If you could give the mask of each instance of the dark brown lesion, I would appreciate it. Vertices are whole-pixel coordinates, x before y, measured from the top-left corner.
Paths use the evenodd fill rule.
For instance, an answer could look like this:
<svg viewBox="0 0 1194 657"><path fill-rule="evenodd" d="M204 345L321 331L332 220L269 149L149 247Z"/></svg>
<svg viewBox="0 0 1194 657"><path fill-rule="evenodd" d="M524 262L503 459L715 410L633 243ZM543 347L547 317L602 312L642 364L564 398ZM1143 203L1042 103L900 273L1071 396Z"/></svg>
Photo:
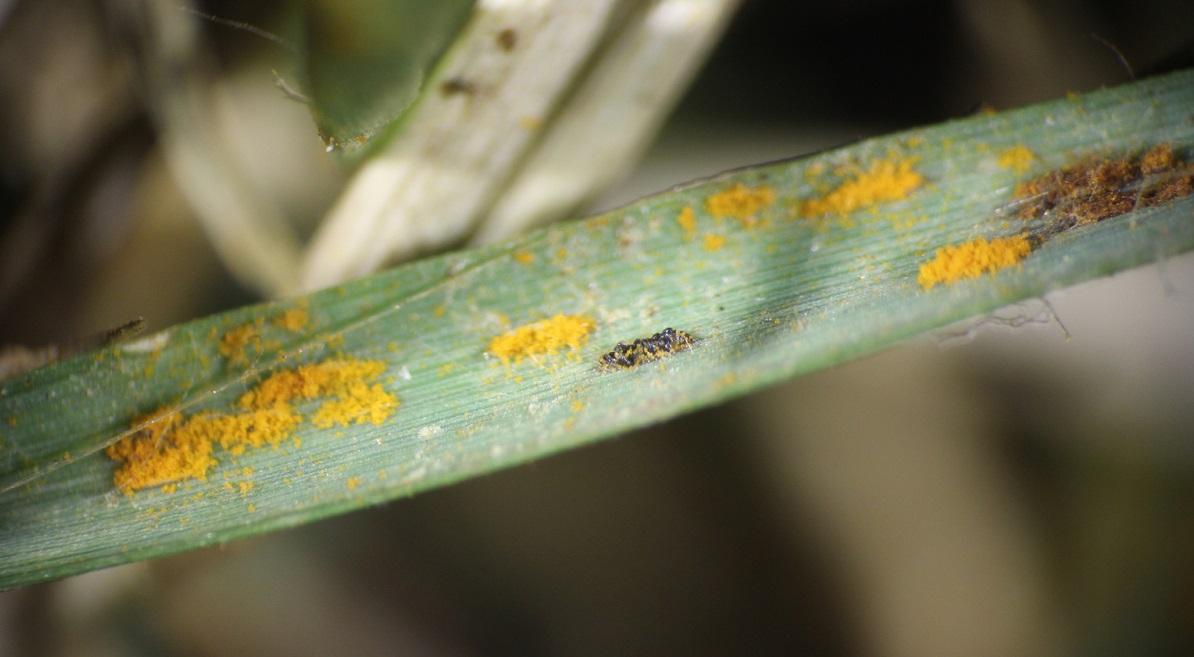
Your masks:
<svg viewBox="0 0 1194 657"><path fill-rule="evenodd" d="M1119 158L1087 158L1073 165L1047 173L1017 186L1014 196L1020 204L1016 214L1022 219L1044 221L1035 232L1038 239L1043 239L1074 227L1092 224L1141 208L1158 205L1190 195L1194 190L1194 165L1181 161L1170 144L1160 144L1138 155Z"/></svg>
<svg viewBox="0 0 1194 657"><path fill-rule="evenodd" d="M472 95L477 91L477 87L473 82L461 77L453 77L444 81L440 86L441 93L445 96L449 96L459 94Z"/></svg>
<svg viewBox="0 0 1194 657"><path fill-rule="evenodd" d="M511 28L505 28L496 35L496 41L500 49L506 52L512 51L517 44L518 38L517 32Z"/></svg>
<svg viewBox="0 0 1194 657"><path fill-rule="evenodd" d="M646 338L637 338L630 343L618 343L613 350L603 355L600 360L599 368L609 371L624 369L631 369L647 363L655 361L672 354L689 349L699 340L685 331L669 327Z"/></svg>

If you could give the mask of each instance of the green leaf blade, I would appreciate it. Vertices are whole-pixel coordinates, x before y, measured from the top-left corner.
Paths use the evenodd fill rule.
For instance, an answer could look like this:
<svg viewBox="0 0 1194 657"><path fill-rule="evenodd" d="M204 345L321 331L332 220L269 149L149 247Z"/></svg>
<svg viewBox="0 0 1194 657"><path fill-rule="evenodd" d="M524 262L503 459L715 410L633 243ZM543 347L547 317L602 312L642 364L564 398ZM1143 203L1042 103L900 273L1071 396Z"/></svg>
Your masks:
<svg viewBox="0 0 1194 657"><path fill-rule="evenodd" d="M1194 249L1194 196L1131 212L1049 238L1017 267L924 292L916 281L917 269L939 246L1022 231L1012 200L1015 183L1089 154L1119 154L1167 142L1188 160L1194 145L1194 73L1184 72L1082 97L875 139L808 158L738 171L658 195L600 216L539 231L509 243L432 258L307 297L233 311L173 328L167 337L112 347L0 384L0 421L16 416L15 427L0 423L0 482L27 482L0 493L0 585L7 587L193 548L309 521L489 472L747 393L770 383L872 352L920 333L1067 285ZM340 354L388 363L386 386L402 403L385 424L320 430L304 423L294 443L227 456L205 481L183 482L173 493L151 488L126 497L112 487L113 464L99 452L138 415L164 403L179 403L188 413L229 408L238 395L275 369ZM926 184L905 198L823 221L800 218L794 208L837 182L835 167L869 163L893 153L914 158ZM559 313L590 315L598 327L576 355L558 354L506 365L485 354L490 338L509 328ZM669 325L700 337L698 346L638 369L604 373L596 361L617 342L650 335ZM778 194L753 227L707 214L705 199L736 184L770 186ZM218 351L219 338L230 329L259 318L273 345L253 352L249 369L232 365ZM270 319L302 302L311 314L308 328L296 333L274 331ZM999 152L1020 145L1030 148L1040 160L1023 174L998 165ZM685 207L697 213L697 230L689 235L676 220ZM709 232L726 240L719 249L707 249L702 238Z"/></svg>
<svg viewBox="0 0 1194 657"><path fill-rule="evenodd" d="M310 97L311 108L319 133L329 147L345 153L355 153L378 133L401 117L417 98L428 74L471 14L475 0L442 0L435 2L403 0L354 0L350 2L327 2L322 0L305 4L303 48L301 56L303 86Z"/></svg>

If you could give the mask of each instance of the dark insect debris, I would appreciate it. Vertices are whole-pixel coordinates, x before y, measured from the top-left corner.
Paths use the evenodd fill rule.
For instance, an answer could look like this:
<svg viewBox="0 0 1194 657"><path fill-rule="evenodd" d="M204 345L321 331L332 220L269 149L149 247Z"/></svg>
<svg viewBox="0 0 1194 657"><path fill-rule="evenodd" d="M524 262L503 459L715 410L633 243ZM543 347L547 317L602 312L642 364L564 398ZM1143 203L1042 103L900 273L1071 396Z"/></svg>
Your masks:
<svg viewBox="0 0 1194 657"><path fill-rule="evenodd" d="M603 355L600 360L600 367L607 370L630 369L662 358L668 355L691 348L698 341L695 337L684 331L669 327L646 338L639 338L628 344L619 342L613 350Z"/></svg>

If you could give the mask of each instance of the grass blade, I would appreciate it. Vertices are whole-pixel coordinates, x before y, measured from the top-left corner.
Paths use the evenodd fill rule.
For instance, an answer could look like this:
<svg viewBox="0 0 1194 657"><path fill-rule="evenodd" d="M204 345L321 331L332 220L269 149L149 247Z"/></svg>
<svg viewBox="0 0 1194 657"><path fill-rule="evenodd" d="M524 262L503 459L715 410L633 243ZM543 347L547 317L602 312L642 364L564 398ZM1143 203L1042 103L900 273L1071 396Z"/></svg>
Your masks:
<svg viewBox="0 0 1194 657"><path fill-rule="evenodd" d="M0 387L0 586L9 587L204 546L344 512L509 466L749 392L770 383L880 349L919 333L1055 289L1194 248L1194 196L1139 203L1091 225L1062 225L1057 211L1026 225L1014 196L1016 184L1093 156L1118 157L1167 144L1189 161L1194 141L1194 73L1184 72L1045 104L892 135L794 161L746 169L664 193L600 216L544 229L512 242L431 258L306 297L234 310L44 368ZM100 450L130 429L131 419L162 405L177 405L187 416L232 410L238 397L277 371L338 356L384 362L381 385L401 403L381 424L316 427L317 401L298 405L305 421L277 447L215 453L220 462L205 479L123 495L112 486L114 465ZM1033 250L1017 267L925 291L917 281L919 269L942 246L1019 234L1027 230L1037 237ZM507 363L486 355L491 339L509 328L562 313L590 318L595 328L577 350ZM636 369L602 372L596 362L619 341L650 335L669 325L689 332L701 340L691 349ZM922 184L890 196L849 182L877 162L899 161L921 177ZM804 216L825 206L826 215Z"/></svg>
<svg viewBox="0 0 1194 657"><path fill-rule="evenodd" d="M299 60L305 92L310 96L312 114L321 136L328 148L346 154L356 154L364 144L399 118L413 104L435 63L469 18L474 0L449 0L432 3L408 0L354 0L350 2L309 2L304 4L302 52Z"/></svg>

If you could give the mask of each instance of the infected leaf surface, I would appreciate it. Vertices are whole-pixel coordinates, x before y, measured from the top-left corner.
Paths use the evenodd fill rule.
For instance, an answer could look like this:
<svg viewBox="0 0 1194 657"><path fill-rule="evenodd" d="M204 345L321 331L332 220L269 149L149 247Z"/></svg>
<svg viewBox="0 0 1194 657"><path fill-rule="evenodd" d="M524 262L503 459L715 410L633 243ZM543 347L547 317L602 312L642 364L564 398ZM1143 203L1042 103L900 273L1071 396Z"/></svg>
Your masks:
<svg viewBox="0 0 1194 657"><path fill-rule="evenodd" d="M1185 72L1047 104L887 136L802 159L734 172L648 198L600 216L547 228L507 243L435 257L295 300L243 308L52 365L0 385L0 585L8 587L194 548L305 522L489 472L730 398L774 382L884 348L913 335L1055 289L1194 248L1194 198L1179 196L1045 234L1032 229L1052 216L1020 217L1016 186L1095 158L1137 158L1142 169L1155 163L1140 156L1163 144L1183 162L1194 147L1194 74ZM151 428L134 420L164 406L187 416L236 412L238 401L277 374L331 359L381 363L385 373L369 384L398 401L381 420L323 427L303 421L280 443L219 456L204 480L185 480L123 494L113 484L117 465L102 453L107 444ZM1021 235L1034 235L1034 248L1013 266L924 290L918 271L941 247ZM584 318L584 332L563 349L504 360L488 353L497 337L557 317ZM699 339L684 349L630 368L601 368L603 353L674 326ZM897 195L864 193L858 182L870 173L918 183ZM1024 172L1000 162L1000 154L1021 146L1037 155ZM860 192L816 215L807 204L843 189ZM298 415L312 418L327 400L295 398ZM707 233L724 238L716 249L705 248ZM252 326L225 345L228 333Z"/></svg>

